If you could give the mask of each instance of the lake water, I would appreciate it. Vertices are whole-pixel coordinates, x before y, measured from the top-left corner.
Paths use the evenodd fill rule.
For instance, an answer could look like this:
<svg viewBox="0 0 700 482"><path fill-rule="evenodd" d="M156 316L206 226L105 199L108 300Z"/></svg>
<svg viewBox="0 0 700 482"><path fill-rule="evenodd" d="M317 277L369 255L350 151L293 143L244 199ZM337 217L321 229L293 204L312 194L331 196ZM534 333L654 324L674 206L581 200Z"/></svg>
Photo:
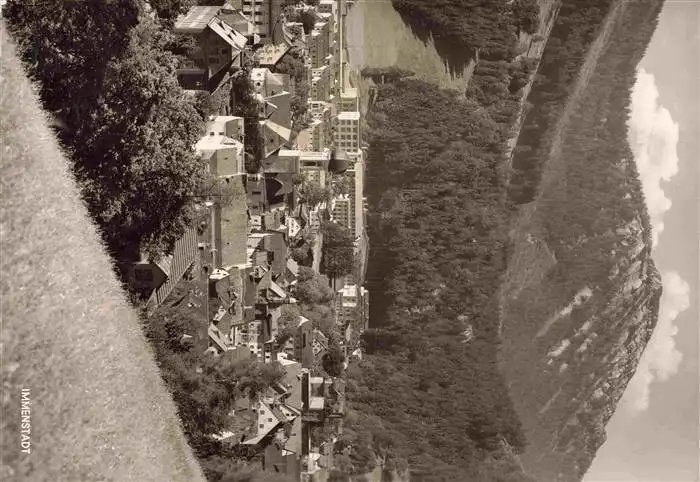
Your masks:
<svg viewBox="0 0 700 482"><path fill-rule="evenodd" d="M358 68L368 67L377 68L393 66L414 72L417 77L440 87L464 91L471 71L470 65L461 68L453 75L438 52L431 37L426 44L420 40L404 22L389 0L357 0L346 17L346 38L349 63Z"/></svg>

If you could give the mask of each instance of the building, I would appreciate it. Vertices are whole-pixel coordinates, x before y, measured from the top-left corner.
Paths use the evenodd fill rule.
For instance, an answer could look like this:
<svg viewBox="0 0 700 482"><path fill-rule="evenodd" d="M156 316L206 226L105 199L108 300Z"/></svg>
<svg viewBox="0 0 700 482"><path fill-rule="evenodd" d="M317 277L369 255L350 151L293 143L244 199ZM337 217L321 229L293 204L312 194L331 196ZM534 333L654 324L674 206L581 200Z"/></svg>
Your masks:
<svg viewBox="0 0 700 482"><path fill-rule="evenodd" d="M243 312L241 303L243 296L242 270L233 268L228 271L216 269L209 275L208 302L209 324L208 331L210 347L219 353L234 349L234 326L239 325L243 322ZM247 356L253 356L246 346L236 355Z"/></svg>
<svg viewBox="0 0 700 482"><path fill-rule="evenodd" d="M289 51L291 47L286 43L282 43L278 44L267 44L260 48L255 52L254 57L258 64L261 68L272 69L276 66Z"/></svg>
<svg viewBox="0 0 700 482"><path fill-rule="evenodd" d="M197 236L197 226L191 226L176 243L172 253L161 257L156 260L149 258L144 254L140 259L129 267L128 277L130 286L147 297L147 309L149 313L159 306L170 294L176 285L196 259L198 253Z"/></svg>
<svg viewBox="0 0 700 482"><path fill-rule="evenodd" d="M267 266L271 271L273 281L278 282L285 277L286 272L287 246L283 232L266 232L264 233L250 233L247 240L248 254L252 266Z"/></svg>
<svg viewBox="0 0 700 482"><path fill-rule="evenodd" d="M284 347L284 351L287 357L292 359L301 364L301 367L310 367L313 363L313 349L312 345L313 337L313 327L311 321L305 317L300 315L297 326L294 331L293 336L286 343Z"/></svg>
<svg viewBox="0 0 700 482"><path fill-rule="evenodd" d="M355 239L362 236L364 232L364 217L365 207L363 194L364 178L364 157L361 150L354 158L354 163L353 161L344 173L347 178L350 185L349 193L338 196L333 200L331 212L331 219L335 222L348 229Z"/></svg>
<svg viewBox="0 0 700 482"><path fill-rule="evenodd" d="M364 326L365 299L368 295L368 291L363 287L352 284L345 286L336 292L336 321L340 326L344 326L356 319Z"/></svg>
<svg viewBox="0 0 700 482"><path fill-rule="evenodd" d="M324 65L318 68L312 69L312 78L309 90L309 100L326 102L331 99L332 91L332 82L331 69L328 65Z"/></svg>
<svg viewBox="0 0 700 482"><path fill-rule="evenodd" d="M177 71L178 81L184 90L200 90L214 92L227 80L232 68L241 68L243 64L243 57L245 48L251 39L236 30L221 18L222 8L214 6L194 6L187 13L178 17L174 26L174 33L189 36L195 40L197 48L186 52L177 52L179 61Z"/></svg>
<svg viewBox="0 0 700 482"><path fill-rule="evenodd" d="M311 60L312 68L318 68L327 63L331 55L330 46L330 37L331 39L330 25L325 22L317 22L307 39L307 47Z"/></svg>
<svg viewBox="0 0 700 482"><path fill-rule="evenodd" d="M281 30L282 8L285 0L229 0L228 4L232 8L241 10L243 14L255 25L255 31L259 35L263 42L270 42L281 35Z"/></svg>
<svg viewBox="0 0 700 482"><path fill-rule="evenodd" d="M313 100L308 100L308 110L311 118L310 127L311 140L310 144L311 150L320 151L333 145L333 119L332 115L333 109L333 105L329 102Z"/></svg>
<svg viewBox="0 0 700 482"><path fill-rule="evenodd" d="M283 149L279 149L274 155L268 157L262 161L263 172L267 174L296 174L300 172L299 159L298 155L296 155L297 151Z"/></svg>
<svg viewBox="0 0 700 482"><path fill-rule="evenodd" d="M236 176L245 174L244 133L244 121L243 117L225 116L211 116L206 126L205 135L195 144L195 149L202 160L208 163L209 171L218 177L225 177Z"/></svg>
<svg viewBox="0 0 700 482"><path fill-rule="evenodd" d="M233 268L244 268L247 264L247 253L246 244L248 228L248 217L246 204L242 202L235 202L222 204L208 202L206 214L200 221L198 227L198 234L199 263L206 272L211 273L217 268L229 271ZM242 198L245 194L245 189L243 185L243 176L233 176L225 178L229 188L233 192L239 192Z"/></svg>
<svg viewBox="0 0 700 482"><path fill-rule="evenodd" d="M255 93L265 98L271 98L282 92L289 92L290 88L290 77L286 74L273 73L267 68L260 67L251 69L251 73L250 75Z"/></svg>
<svg viewBox="0 0 700 482"><path fill-rule="evenodd" d="M354 232L353 201L352 202L353 196L349 194L343 194L336 197L333 201L331 216L332 221L350 230L354 237L356 233Z"/></svg>
<svg viewBox="0 0 700 482"><path fill-rule="evenodd" d="M335 133L334 134L334 146L336 150L345 151L349 155L353 155L359 152L361 147L360 126L360 111L354 111L352 112L340 112L337 117Z"/></svg>
<svg viewBox="0 0 700 482"><path fill-rule="evenodd" d="M320 0L316 8L319 13L326 13L335 14L338 6L336 0Z"/></svg>
<svg viewBox="0 0 700 482"><path fill-rule="evenodd" d="M358 92L356 88L346 88L341 92L340 97L340 101L339 106L341 112L355 112L360 110Z"/></svg>
<svg viewBox="0 0 700 482"><path fill-rule="evenodd" d="M273 154L291 140L291 106L290 79L288 75L282 74L274 74L267 68L256 68L251 70L251 79L259 105L259 115L264 145L264 156L268 157Z"/></svg>

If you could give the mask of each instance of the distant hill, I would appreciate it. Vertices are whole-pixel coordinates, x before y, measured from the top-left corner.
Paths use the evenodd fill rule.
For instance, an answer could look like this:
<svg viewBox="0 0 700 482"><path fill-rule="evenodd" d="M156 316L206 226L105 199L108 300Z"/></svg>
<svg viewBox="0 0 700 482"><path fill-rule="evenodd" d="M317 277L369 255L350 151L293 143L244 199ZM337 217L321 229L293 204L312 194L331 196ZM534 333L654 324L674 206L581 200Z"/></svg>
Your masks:
<svg viewBox="0 0 700 482"><path fill-rule="evenodd" d="M503 291L502 366L529 443L521 459L526 469L541 481L578 481L582 478L605 439L605 428L636 368L657 321L661 288L660 276L651 258L651 230L636 166L627 141L627 121L636 68L654 31L663 1L627 2L576 2L564 0L559 19L543 57L543 67L532 93L538 101L528 116L514 164L519 171L511 196L521 204L512 232L513 250ZM570 7L577 3L589 10L590 16ZM571 52L589 52L573 62ZM591 28L590 18L601 19Z"/></svg>

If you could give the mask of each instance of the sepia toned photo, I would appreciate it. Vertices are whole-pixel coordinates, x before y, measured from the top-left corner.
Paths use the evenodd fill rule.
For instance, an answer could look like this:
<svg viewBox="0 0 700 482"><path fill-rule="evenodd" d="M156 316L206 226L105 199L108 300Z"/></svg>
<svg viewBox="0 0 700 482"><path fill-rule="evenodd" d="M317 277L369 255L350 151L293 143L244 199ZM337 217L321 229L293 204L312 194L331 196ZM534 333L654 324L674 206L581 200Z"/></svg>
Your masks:
<svg viewBox="0 0 700 482"><path fill-rule="evenodd" d="M0 481L30 482L700 482L700 369L700 0L0 0L0 379Z"/></svg>

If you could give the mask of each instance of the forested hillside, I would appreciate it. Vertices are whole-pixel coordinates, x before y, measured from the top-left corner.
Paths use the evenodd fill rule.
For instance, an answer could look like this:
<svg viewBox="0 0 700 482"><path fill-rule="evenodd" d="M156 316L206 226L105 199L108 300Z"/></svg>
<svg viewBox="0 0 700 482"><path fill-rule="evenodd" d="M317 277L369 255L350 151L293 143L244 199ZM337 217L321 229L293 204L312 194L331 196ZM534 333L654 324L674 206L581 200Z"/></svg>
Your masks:
<svg viewBox="0 0 700 482"><path fill-rule="evenodd" d="M654 28L660 2L637 3L605 23L612 0L590 2L564 0L552 47L547 47L545 74L535 85L548 110L543 115L537 103L526 121L528 141L541 146L539 173L521 169L509 194L505 150L508 131L516 119L521 90L533 65L514 61L515 52L509 47L522 23L500 2L493 4L494 17L483 2L395 0L395 5L416 30L476 48L483 54L466 93L444 91L409 77L385 76L369 119L368 181L371 246L368 283L372 296L370 330L363 336L368 355L349 369L351 408L346 432L348 472L362 472L380 464L391 470L408 470L412 481L526 481L520 461L536 480L580 480L604 437L604 427L635 368L656 321L661 284L650 256L650 229L641 188L626 138L629 92L634 80L634 69ZM584 58L604 27L609 30L593 59L584 65ZM533 199L534 193L542 194L535 202L519 209L511 204ZM582 68L590 70L582 82Z"/></svg>
<svg viewBox="0 0 700 482"><path fill-rule="evenodd" d="M371 119L368 186L373 214L370 236L373 240L368 285L373 297L371 308L371 330L363 337L368 355L357 367L350 367L352 408L361 415L347 428L359 438L347 443L358 448L350 457L356 472L371 468L378 456L391 468L411 467L412 480L439 481L470 480L492 481L516 468L503 447L524 450L525 442L497 365L498 288L505 265L506 230L505 177L502 166L503 133L498 124L477 103L457 100L457 93L438 90L431 85L410 78L381 86ZM468 329L477 335L473 339L464 334Z"/></svg>
<svg viewBox="0 0 700 482"><path fill-rule="evenodd" d="M527 470L543 481L580 481L605 438L605 427L635 370L656 323L661 293L660 277L651 258L651 228L635 163L627 139L627 121L630 109L630 92L635 82L635 70L654 31L663 0L635 2L564 0L553 35L544 53L543 68L534 87L535 105L528 115L516 158L517 177L512 195L522 206L513 227L513 251L503 291L504 301L502 360L511 393L530 445L521 458Z"/></svg>
<svg viewBox="0 0 700 482"><path fill-rule="evenodd" d="M372 248L367 283L372 295L370 329L363 338L367 354L363 361L349 368L351 406L343 441L350 449L344 461L345 472L360 473L379 465L401 472L409 468L412 481L526 481L515 455L527 446L498 366L498 290L506 267L508 235L507 174L503 160L507 135L517 116L524 81L532 71L532 64L513 60L514 53L504 50L492 60L481 60L467 92L446 91L394 71L383 77L370 118L367 188L370 200L370 235ZM515 39L516 27L508 20L500 45ZM490 15L479 22L478 29L486 28ZM500 3L492 2L498 12Z"/></svg>
<svg viewBox="0 0 700 482"><path fill-rule="evenodd" d="M558 120L568 97L571 86L576 79L588 48L598 33L603 20L613 2L609 0L565 0L562 4L555 24L547 43L528 101L532 106L528 113L520 134L513 158L514 175L511 181L511 197L517 204L531 201L536 192L543 164L548 154L547 150L551 145L551 129Z"/></svg>

